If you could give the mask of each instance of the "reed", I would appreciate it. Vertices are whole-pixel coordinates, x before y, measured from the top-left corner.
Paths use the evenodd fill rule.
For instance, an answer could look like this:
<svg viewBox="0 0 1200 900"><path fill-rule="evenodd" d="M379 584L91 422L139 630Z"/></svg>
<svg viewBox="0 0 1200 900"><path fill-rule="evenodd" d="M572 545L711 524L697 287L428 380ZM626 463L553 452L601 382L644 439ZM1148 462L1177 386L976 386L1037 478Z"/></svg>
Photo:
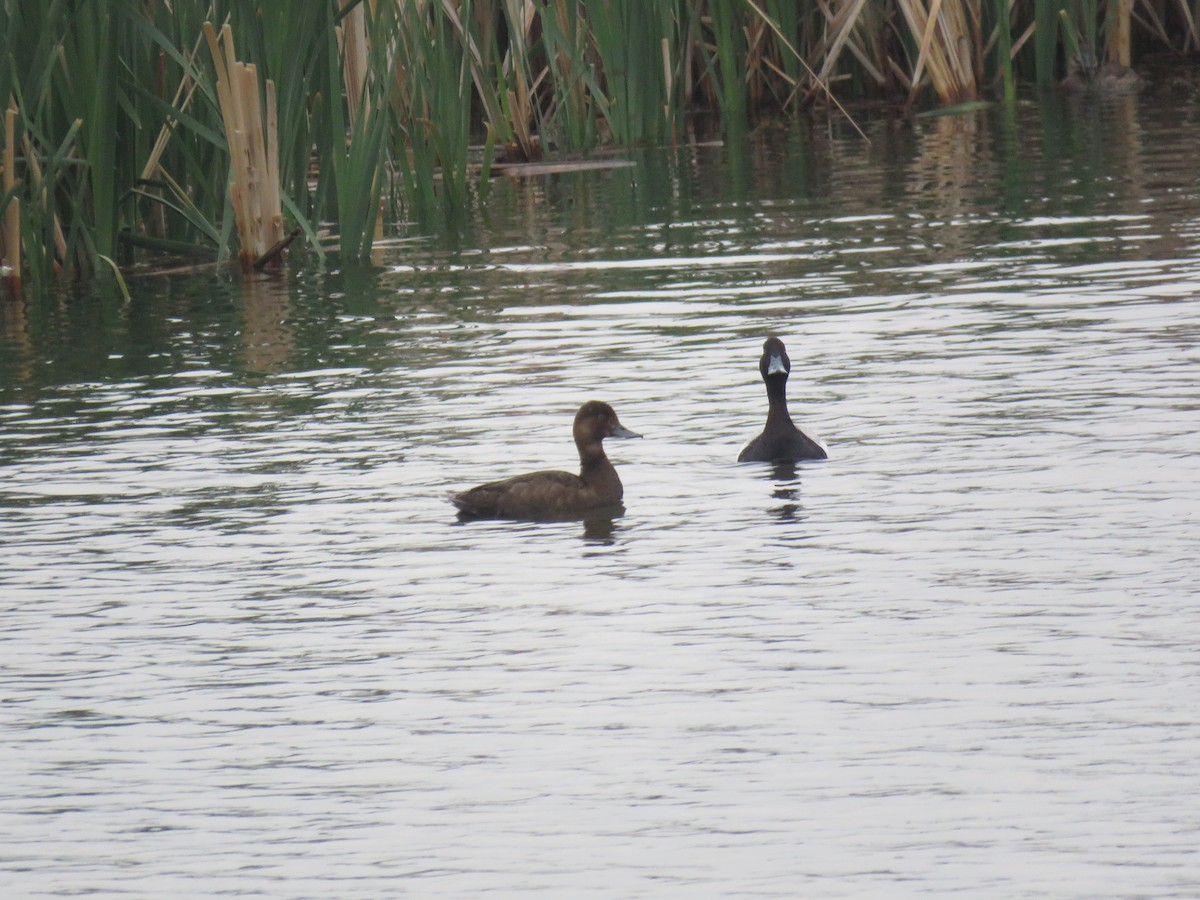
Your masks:
<svg viewBox="0 0 1200 900"><path fill-rule="evenodd" d="M72 92L82 97L80 140L82 157L87 161L89 186L88 197L92 215L91 240L95 255L115 256L118 225L118 201L121 194L120 182L128 173L128 161L117 157L116 149L120 140L130 138L130 122L118 120L119 87L118 72L124 43L120 27L120 8L114 16L106 3L84 1L71 13L77 25L64 34L64 46L61 93Z"/></svg>
<svg viewBox="0 0 1200 900"><path fill-rule="evenodd" d="M242 269L247 271L283 238L283 221L279 188L278 121L274 83L268 79L265 85L265 111L256 66L237 61L232 28L227 23L222 29L219 41L211 23L205 22L204 31L216 70L216 89L224 125L230 163L229 191L234 220L240 239L240 258Z"/></svg>
<svg viewBox="0 0 1200 900"><path fill-rule="evenodd" d="M1010 112L1014 109L1016 101L1016 85L1014 76L1010 11L1010 0L994 0L992 10L995 25L997 68L999 69L1005 106Z"/></svg>
<svg viewBox="0 0 1200 900"><path fill-rule="evenodd" d="M392 42L396 20L389 5L380 5L373 14L365 3L358 6L367 14L362 27L372 35L364 51L369 57L354 85L358 93L346 95L346 105L331 98L325 120L328 130L326 137L331 165L327 176L331 176L336 206L340 252L351 261L367 257L380 226L380 205L386 161L384 154L388 120L382 75L387 72L387 54ZM339 25L331 12L327 59L329 63L328 85L338 84L339 72L346 73L346 65L338 66L337 42Z"/></svg>
<svg viewBox="0 0 1200 900"><path fill-rule="evenodd" d="M1200 50L1194 0L991 0L609 0L343 0L287 4L245 0L44 0L40 3L0 3L0 96L7 104L0 222L7 264L36 292L61 277L91 277L150 252L259 260L298 228L310 251L322 255L330 231L344 260L365 259L383 226L382 209L427 229L454 227L472 213L496 158L561 161L606 145L658 144L680 140L691 114L708 114L733 138L756 118L824 106L840 117L842 100L901 96L910 104L949 106L983 96L999 84L1010 107L1023 76L1049 87L1063 75L1065 66L1128 65L1153 40L1182 54Z"/></svg>
<svg viewBox="0 0 1200 900"><path fill-rule="evenodd" d="M52 222L67 222L73 238L87 234L89 215L81 202L72 209L61 208L80 194L71 187L82 182L86 173L78 158L71 167L61 170L46 159L54 151L50 141L62 141L72 146L78 135L76 94L59 92L63 59L46 30L65 17L60 3L44 5L3 4L0 8L0 37L6 65L0 67L0 96L9 98L9 107L16 115L6 116L4 209L11 234L6 238L5 258L21 260L14 274L36 291L54 278L55 268ZM64 260L57 265L72 265L74 261ZM8 117L12 123L12 134L8 135ZM35 172L30 161L38 163Z"/></svg>
<svg viewBox="0 0 1200 900"><path fill-rule="evenodd" d="M15 127L17 111L11 99L5 114L4 123L3 170L0 185L3 190L4 221L0 236L0 265L4 266L0 274L0 284L11 293L20 293L21 275L20 197L16 195L17 183L15 175Z"/></svg>
<svg viewBox="0 0 1200 900"><path fill-rule="evenodd" d="M927 8L922 0L896 0L918 46L911 81L913 95L919 89L922 77L926 73L940 102L947 106L979 100L976 73L978 61L979 29L978 5L969 6L962 0L932 0Z"/></svg>
<svg viewBox="0 0 1200 900"><path fill-rule="evenodd" d="M500 46L500 28L491 28L491 18L480 13L484 26L480 44L488 53L486 67L482 57L476 74L479 80L479 92L486 112L485 123L487 130L489 156L497 142L505 148L514 149L525 159L535 159L541 156L541 132L545 130L540 120L540 112L535 101L535 85L532 29L538 18L537 10L531 0L503 0L500 17L507 40L505 48ZM485 158L483 165L487 167L490 160Z"/></svg>
<svg viewBox="0 0 1200 900"><path fill-rule="evenodd" d="M471 139L471 49L467 31L471 16L471 0L463 0L464 15L447 2L404 4L396 20L394 76L391 86L392 119L390 133L397 150L396 163L406 188L407 199L417 218L426 223L434 221L440 211L457 221L468 204L468 179ZM386 38L379 33L374 44L378 47ZM380 127L389 124L381 119Z"/></svg>
<svg viewBox="0 0 1200 900"><path fill-rule="evenodd" d="M525 109L520 139L521 154L528 160L543 157L542 139L549 145L576 148L585 147L595 140L595 106L604 109L604 118L612 120L614 105L605 103L588 68L585 56L588 50L589 22L584 19L581 4L567 0L549 0L541 9L538 18L544 52L542 59L528 60L528 46L533 17L528 14L537 8L525 3L519 25L522 29L520 41L528 63L513 68L519 75L516 95ZM607 15L593 24L590 37L597 54L613 53L613 31L620 29L628 10L628 4L620 1L610 9ZM533 107L537 96L528 86L548 82L541 108ZM619 104L617 122L626 122L629 110L627 105ZM617 134L629 134L628 129L619 128L611 134L616 141L623 140ZM535 124L538 134L529 133ZM511 61L521 54L510 54ZM599 98L599 104L592 103L592 98ZM600 68L609 70L603 61Z"/></svg>
<svg viewBox="0 0 1200 900"><path fill-rule="evenodd" d="M882 87L886 80L878 65L862 51L856 39L856 31L861 27L866 14L867 6L866 0L852 0L833 9L825 7L824 24L819 37L812 47L810 52L821 61L817 77L821 83L826 84L838 65L844 50L848 49L856 55L865 71L872 77L876 84Z"/></svg>
<svg viewBox="0 0 1200 900"><path fill-rule="evenodd" d="M1036 79L1038 86L1044 89L1049 88L1055 81L1059 43L1058 34L1059 16L1064 0L1034 0L1034 31L1036 71Z"/></svg>
<svg viewBox="0 0 1200 900"><path fill-rule="evenodd" d="M564 118L569 118L572 108L586 111L589 105L595 108L600 128L582 128L571 143L577 149L588 146L600 133L617 144L659 143L670 139L678 123L679 106L672 95L675 79L674 61L679 58L674 22L668 5L643 3L638 0L615 0L611 4L574 23L572 66L557 66L556 83L569 89L573 80L583 88L585 84L592 103L582 98L571 98L571 103L563 109ZM597 62L598 76L573 79L573 72L586 70L585 55L588 51Z"/></svg>
<svg viewBox="0 0 1200 900"><path fill-rule="evenodd" d="M747 60L746 34L743 30L742 3L738 0L709 0L708 8L711 22L711 52L705 53L708 63L708 71L720 109L725 119L740 126L744 125L747 108L747 70L744 65ZM704 50L709 51L710 45L706 45Z"/></svg>
<svg viewBox="0 0 1200 900"><path fill-rule="evenodd" d="M1124 67L1130 67L1132 60L1131 33L1131 19L1133 0L1116 0L1108 5L1106 24L1108 36L1106 57L1109 63Z"/></svg>

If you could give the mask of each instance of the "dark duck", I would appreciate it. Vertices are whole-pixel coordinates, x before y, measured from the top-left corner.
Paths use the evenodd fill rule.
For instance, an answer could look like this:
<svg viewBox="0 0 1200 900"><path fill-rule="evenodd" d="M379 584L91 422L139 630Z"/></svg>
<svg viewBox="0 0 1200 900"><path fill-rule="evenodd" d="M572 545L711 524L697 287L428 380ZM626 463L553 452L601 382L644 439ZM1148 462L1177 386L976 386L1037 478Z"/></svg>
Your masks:
<svg viewBox="0 0 1200 900"><path fill-rule="evenodd" d="M759 367L767 392L769 407L766 423L762 432L745 446L738 458L738 462L778 462L802 460L825 459L828 455L824 445L795 426L788 412L786 394L786 386L791 366L783 342L775 336L765 341Z"/></svg>
<svg viewBox="0 0 1200 900"><path fill-rule="evenodd" d="M494 518L548 520L578 517L597 510L618 507L623 497L623 486L603 447L603 440L608 437L633 438L640 436L621 425L610 404L593 400L582 404L574 418L573 433L581 464L579 475L561 471L539 471L481 485L452 496L461 518Z"/></svg>

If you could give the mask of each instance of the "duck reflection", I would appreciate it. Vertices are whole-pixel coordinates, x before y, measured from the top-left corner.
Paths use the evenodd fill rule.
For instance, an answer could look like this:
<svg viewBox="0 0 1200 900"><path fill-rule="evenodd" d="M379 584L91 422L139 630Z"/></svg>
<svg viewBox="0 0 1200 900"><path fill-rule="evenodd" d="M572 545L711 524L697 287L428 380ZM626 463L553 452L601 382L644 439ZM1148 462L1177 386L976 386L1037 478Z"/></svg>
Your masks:
<svg viewBox="0 0 1200 900"><path fill-rule="evenodd" d="M583 532L582 537L586 543L609 545L613 544L616 527L616 520L624 515L625 509L622 504L615 507L598 511L588 514L583 520Z"/></svg>
<svg viewBox="0 0 1200 900"><path fill-rule="evenodd" d="M610 545L614 543L618 520L624 516L626 510L624 504L618 503L591 510L584 513L532 516L526 517L522 523L528 528L536 528L547 525L569 525L573 523L581 523L583 527L580 537L585 543L599 545ZM464 526L480 520L478 518L459 514L454 521L454 526Z"/></svg>
<svg viewBox="0 0 1200 900"><path fill-rule="evenodd" d="M801 483L797 464L793 461L777 461L764 470L774 484L772 492L772 499L782 501L779 505L767 508L769 512L782 521L794 521L803 519L803 506L800 501Z"/></svg>

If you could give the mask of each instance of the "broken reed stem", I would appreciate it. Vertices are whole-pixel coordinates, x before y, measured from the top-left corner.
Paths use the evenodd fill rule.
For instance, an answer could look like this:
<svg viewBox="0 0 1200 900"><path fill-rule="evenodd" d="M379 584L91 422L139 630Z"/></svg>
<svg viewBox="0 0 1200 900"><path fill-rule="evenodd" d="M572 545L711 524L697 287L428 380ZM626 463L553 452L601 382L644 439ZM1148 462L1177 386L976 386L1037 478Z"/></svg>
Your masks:
<svg viewBox="0 0 1200 900"><path fill-rule="evenodd" d="M247 270L283 238L283 221L280 198L276 101L274 83L268 80L266 88L267 108L265 128L256 66L238 62L235 56L231 25L225 24L221 31L222 51L212 24L205 21L204 30L217 73L217 92L230 158L230 197L240 242L240 260L243 270Z"/></svg>
<svg viewBox="0 0 1200 900"><path fill-rule="evenodd" d="M261 270L279 258L283 252L302 232L301 228L295 227L288 235L278 242L254 262L252 267L256 270Z"/></svg>

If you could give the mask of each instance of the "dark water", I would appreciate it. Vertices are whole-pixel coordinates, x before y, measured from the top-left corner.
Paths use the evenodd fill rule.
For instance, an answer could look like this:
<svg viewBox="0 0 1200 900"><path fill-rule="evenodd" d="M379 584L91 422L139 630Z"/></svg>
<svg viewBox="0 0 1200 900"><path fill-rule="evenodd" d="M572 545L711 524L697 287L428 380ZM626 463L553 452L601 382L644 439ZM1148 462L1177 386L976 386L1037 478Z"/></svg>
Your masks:
<svg viewBox="0 0 1200 900"><path fill-rule="evenodd" d="M128 306L105 293L5 308L0 346L0 765L0 881L7 895L524 896L1195 896L1200 893L1200 682L1198 380L1200 369L1200 91L1176 78L1133 98L1023 105L1015 131L994 113L906 122L866 119L869 147L843 125L768 128L744 145L637 154L635 168L499 182L460 243L399 235L366 271L303 269L245 284L209 274L134 277ZM644 440L609 447L626 486L625 515L586 523L456 523L449 492L524 469L575 466L569 428L577 405L605 398ZM756 357L767 332L788 341L793 411L830 445L831 460L787 469L733 463L766 414Z"/></svg>

